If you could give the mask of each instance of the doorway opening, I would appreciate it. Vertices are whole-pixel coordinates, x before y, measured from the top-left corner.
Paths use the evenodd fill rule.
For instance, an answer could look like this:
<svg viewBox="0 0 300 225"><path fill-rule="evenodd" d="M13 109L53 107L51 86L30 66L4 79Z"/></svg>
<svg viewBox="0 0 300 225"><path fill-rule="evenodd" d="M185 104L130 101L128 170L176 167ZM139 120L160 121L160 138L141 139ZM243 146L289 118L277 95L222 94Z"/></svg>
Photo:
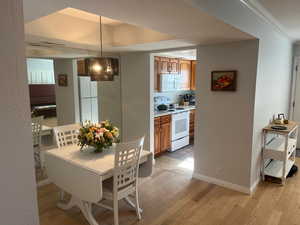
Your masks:
<svg viewBox="0 0 300 225"><path fill-rule="evenodd" d="M36 175L36 179L38 184L42 184L47 178L47 177L43 170L43 159L40 150L41 145L46 151L52 144L52 131L53 127L57 126L56 94L55 85L54 66L54 62L52 59L36 58L27 58L26 60L30 102L31 115L32 125L32 130L34 153L34 158Z"/></svg>
<svg viewBox="0 0 300 225"><path fill-rule="evenodd" d="M153 110L153 133L153 145L154 153L158 166L167 166L172 168L186 171L192 174L194 167L193 149L195 138L195 119L196 101L195 97L196 85L196 49L186 49L182 50L164 51L152 53L150 58L153 62L153 70L151 80L153 85L151 97L153 102L152 106Z"/></svg>
<svg viewBox="0 0 300 225"><path fill-rule="evenodd" d="M30 102L31 112L33 116L43 116L43 126L53 127L57 126L56 109L56 98L55 87L54 68L53 59L31 58L27 58L26 63L27 61L27 67L28 81L30 96Z"/></svg>

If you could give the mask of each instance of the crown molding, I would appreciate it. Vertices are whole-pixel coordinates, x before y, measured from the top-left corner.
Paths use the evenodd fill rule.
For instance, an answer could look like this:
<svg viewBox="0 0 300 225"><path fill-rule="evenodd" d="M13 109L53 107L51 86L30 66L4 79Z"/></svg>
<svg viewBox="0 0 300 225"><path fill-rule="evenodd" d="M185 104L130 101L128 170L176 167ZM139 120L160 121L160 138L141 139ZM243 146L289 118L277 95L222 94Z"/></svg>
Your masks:
<svg viewBox="0 0 300 225"><path fill-rule="evenodd" d="M285 36L292 41L295 41L288 33L287 31L279 21L275 18L272 15L263 5L256 0L240 0L241 2L253 12L261 18L267 23L273 27L276 31Z"/></svg>

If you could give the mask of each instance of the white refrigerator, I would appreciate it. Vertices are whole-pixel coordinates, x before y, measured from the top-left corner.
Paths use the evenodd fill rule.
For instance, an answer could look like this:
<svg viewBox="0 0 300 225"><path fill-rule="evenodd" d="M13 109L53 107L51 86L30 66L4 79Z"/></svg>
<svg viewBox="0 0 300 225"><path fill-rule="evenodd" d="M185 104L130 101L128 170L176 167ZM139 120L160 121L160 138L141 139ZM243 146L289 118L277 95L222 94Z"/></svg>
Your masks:
<svg viewBox="0 0 300 225"><path fill-rule="evenodd" d="M94 123L95 123L99 122L98 103L98 98L97 83L96 81L92 81L91 82L90 77L87 77L79 76L79 89L80 109L80 118L81 122L90 121Z"/></svg>

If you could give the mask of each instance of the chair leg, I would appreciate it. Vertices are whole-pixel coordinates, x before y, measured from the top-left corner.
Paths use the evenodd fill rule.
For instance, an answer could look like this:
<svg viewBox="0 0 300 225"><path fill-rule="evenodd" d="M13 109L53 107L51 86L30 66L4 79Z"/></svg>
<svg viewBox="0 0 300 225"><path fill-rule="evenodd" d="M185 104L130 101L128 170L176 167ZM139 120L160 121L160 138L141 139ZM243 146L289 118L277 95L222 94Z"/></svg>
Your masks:
<svg viewBox="0 0 300 225"><path fill-rule="evenodd" d="M137 216L140 221L141 219L141 213L139 212L141 212L139 204L138 191L137 187L136 189L135 194L135 207Z"/></svg>
<svg viewBox="0 0 300 225"><path fill-rule="evenodd" d="M119 216L118 209L119 211L118 206L118 198L114 197L113 204L114 218L114 225L119 225Z"/></svg>

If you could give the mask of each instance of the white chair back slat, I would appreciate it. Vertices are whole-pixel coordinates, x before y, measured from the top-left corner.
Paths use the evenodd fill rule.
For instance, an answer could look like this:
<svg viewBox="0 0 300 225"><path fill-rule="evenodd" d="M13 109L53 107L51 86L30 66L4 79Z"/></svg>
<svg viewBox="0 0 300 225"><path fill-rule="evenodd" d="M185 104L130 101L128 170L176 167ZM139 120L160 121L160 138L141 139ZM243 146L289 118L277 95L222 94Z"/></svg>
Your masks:
<svg viewBox="0 0 300 225"><path fill-rule="evenodd" d="M114 182L114 191L118 192L120 189L125 188L129 186L135 187L137 183L138 176L139 162L140 157L143 146L144 141L144 137L141 138L135 141L124 143L117 145L115 156Z"/></svg>
<svg viewBox="0 0 300 225"><path fill-rule="evenodd" d="M78 141L78 135L80 127L81 127L80 124L72 124L68 125L60 126L53 128L55 137L56 143L59 149L60 148L65 147L71 145L77 145Z"/></svg>
<svg viewBox="0 0 300 225"><path fill-rule="evenodd" d="M32 128L33 145L35 147L40 147L41 143L41 138L42 124L43 118L41 115L40 117L36 117L32 118L32 124L31 122Z"/></svg>

